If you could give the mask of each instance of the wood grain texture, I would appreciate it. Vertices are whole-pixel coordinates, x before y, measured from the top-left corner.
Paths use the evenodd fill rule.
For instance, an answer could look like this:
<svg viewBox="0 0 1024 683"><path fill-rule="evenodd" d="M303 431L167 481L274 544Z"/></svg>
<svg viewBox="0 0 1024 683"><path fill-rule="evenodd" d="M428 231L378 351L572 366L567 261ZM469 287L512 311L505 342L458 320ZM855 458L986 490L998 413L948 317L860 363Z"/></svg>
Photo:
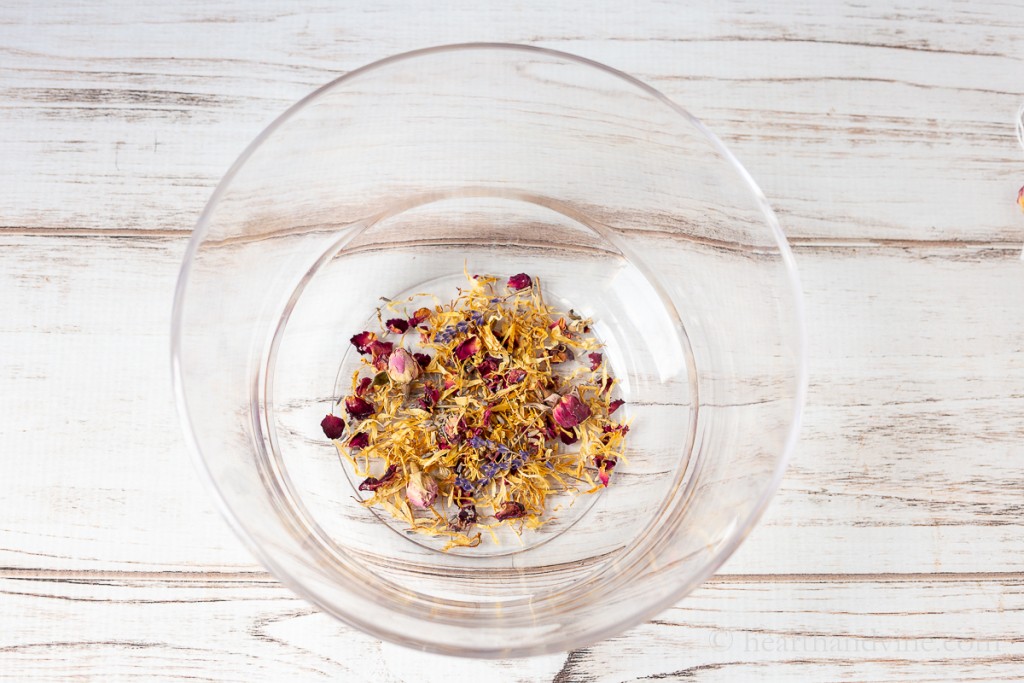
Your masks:
<svg viewBox="0 0 1024 683"><path fill-rule="evenodd" d="M1013 117L1024 96L1024 5L1020 2L868 3L594 2L581 9L533 0L496 6L459 0L440 7L394 0L366 5L315 0L298 6L230 0L145 8L127 0L44 5L18 0L0 6L0 409L0 680L490 680L574 682L645 680L1018 680L1024 677L1024 526L1020 474L1024 461L1024 337L1020 332L1023 223L1013 202L1024 168L1013 134ZM188 232L218 179L250 140L287 106L320 85L374 59L410 49L467 41L521 42L574 52L643 78L692 111L724 138L764 188L795 247L807 297L812 383L800 446L768 515L715 579L659 618L612 640L565 655L517 661L471 662L415 654L349 629L300 601L265 574L222 523L185 452L170 392L167 341L172 290Z"/></svg>
<svg viewBox="0 0 1024 683"><path fill-rule="evenodd" d="M18 671L17 680L223 680L227 681L332 680L439 683L454 680L585 682L644 681L829 680L912 681L963 680L1005 680L1014 678L1024 657L1024 630L1018 616L1024 608L1024 577L952 582L932 580L799 581L766 585L758 581L712 580L681 605L620 636L572 653L520 660L470 661L417 653L381 643L314 610L272 581L145 579L111 576L84 578L8 579L0 581L0 610L17 616L5 630L0 653L0 673Z"/></svg>
<svg viewBox="0 0 1024 683"><path fill-rule="evenodd" d="M741 0L682 9L670 2L592 4L586 15L534 2L503 6L464 2L448 3L446 10L394 0L365 8L326 2L306 3L302 9L233 0L146 10L132 5L77 3L44 9L24 1L0 9L0 102L5 112L5 133L0 137L1 227L9 231L188 231L217 179L252 138L290 104L318 86L362 64L397 52L438 44L485 40L527 43L562 49L603 61L650 82L694 112L726 139L759 180L795 240L829 239L1012 242L1022 240L1013 199L1024 164L1014 143L1013 118L1021 99L1020 72L1024 65L1024 15L1020 3L949 3L938 9L923 0L898 9L886 5L791 3L767 13L762 4Z"/></svg>

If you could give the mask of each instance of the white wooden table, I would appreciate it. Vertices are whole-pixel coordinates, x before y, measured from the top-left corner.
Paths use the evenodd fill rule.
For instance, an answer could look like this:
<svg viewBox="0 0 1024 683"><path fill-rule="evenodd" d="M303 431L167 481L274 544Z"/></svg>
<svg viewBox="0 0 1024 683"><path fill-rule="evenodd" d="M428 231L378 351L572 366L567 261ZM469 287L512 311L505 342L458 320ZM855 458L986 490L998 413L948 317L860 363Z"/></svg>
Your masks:
<svg viewBox="0 0 1024 683"><path fill-rule="evenodd" d="M1013 200L1024 179L1024 157L1014 141L1013 117L1024 98L1024 2L788 3L584 3L568 10L548 1L446 3L303 3L222 0L140 9L135 2L76 2L49 9L27 0L0 8L0 680L124 679L278 680L297 678L388 681L855 680L1022 679L1024 673L1024 264L1019 259L1024 221ZM657 620L603 643L564 655L505 662L458 661L408 652L345 628L284 590L235 541L193 470L178 429L169 386L168 335L172 287L191 227L217 180L244 146L287 105L339 74L385 55L429 45L473 40L523 42L567 50L611 64L650 82L706 121L739 154L772 201L796 250L809 312L812 382L802 439L781 491L760 526L717 577Z"/></svg>

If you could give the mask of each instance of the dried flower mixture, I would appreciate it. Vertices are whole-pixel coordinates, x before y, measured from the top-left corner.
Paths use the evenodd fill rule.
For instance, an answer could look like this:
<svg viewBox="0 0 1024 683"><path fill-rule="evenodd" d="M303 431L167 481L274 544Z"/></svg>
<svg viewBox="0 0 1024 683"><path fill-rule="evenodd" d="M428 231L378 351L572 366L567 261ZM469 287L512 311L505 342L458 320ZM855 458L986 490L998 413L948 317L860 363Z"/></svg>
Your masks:
<svg viewBox="0 0 1024 683"><path fill-rule="evenodd" d="M559 314L544 302L539 281L520 272L503 283L491 276L472 276L453 302L406 311L422 294L402 302L389 302L378 314L380 330L359 332L349 340L361 357L361 367L353 374L351 393L338 400L349 420L327 414L320 426L363 480L358 489L372 493L363 504L381 507L418 533L448 537L446 548L479 546L482 533L504 524L517 531L538 528L550 520L549 497L562 493L592 493L609 485L614 468L622 460L628 426L611 418L624 401L610 398L616 381L609 374L597 341L589 334L591 322L573 313Z"/></svg>

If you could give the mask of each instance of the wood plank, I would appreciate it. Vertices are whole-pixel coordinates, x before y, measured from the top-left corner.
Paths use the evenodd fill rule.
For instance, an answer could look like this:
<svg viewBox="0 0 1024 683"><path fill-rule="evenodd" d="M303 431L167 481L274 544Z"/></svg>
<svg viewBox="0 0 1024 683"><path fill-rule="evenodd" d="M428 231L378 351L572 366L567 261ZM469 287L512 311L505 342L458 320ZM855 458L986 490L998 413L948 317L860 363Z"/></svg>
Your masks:
<svg viewBox="0 0 1024 683"><path fill-rule="evenodd" d="M11 232L188 231L220 176L249 141L287 106L321 84L376 58L426 45L481 40L521 42L568 50L605 62L647 80L690 109L727 140L763 186L793 239L1020 241L1020 220L1012 200L1024 174L1024 163L1013 137L1013 115L1020 103L1019 75L1024 53L1024 13L1000 4L963 4L941 10L922 0L895 10L885 3L766 10L751 0L679 8L671 3L650 3L643 8L606 1L590 9L599 20L581 32L575 11L532 0L510 8L458 2L446 12L393 0L359 10L326 2L307 4L304 12L228 0L214 4L188 3L154 12L128 4L67 4L42 10L24 1L0 9L0 104L6 115L0 139L0 229Z"/></svg>
<svg viewBox="0 0 1024 683"><path fill-rule="evenodd" d="M856 680L863 681L1014 680L1024 658L1024 634L1019 614L1024 610L1024 579L1020 575L980 580L803 580L775 584L729 579L716 579L658 618L617 637L571 653L519 660L472 661L418 653L375 640L316 611L272 581L190 580L121 577L0 579L0 611L9 616L0 640L0 671L17 672L18 680L179 680L187 677L236 681L315 679L442 682L456 679L510 681L597 682L655 680L735 681L740 680Z"/></svg>
<svg viewBox="0 0 1024 683"><path fill-rule="evenodd" d="M807 296L812 384L802 439L781 490L763 521L724 570L733 573L823 573L1024 571L1019 472L1022 464L1024 359L1020 334L1010 324L1024 307L1024 293L1013 285L1022 268L1014 250L953 248L853 250L839 247L798 252ZM0 237L0 287L10 314L0 320L0 404L7 419L0 421L0 479L6 483L0 523L0 567L24 569L230 571L259 569L222 524L189 461L173 410L167 360L170 297L184 245L181 239L28 237Z"/></svg>

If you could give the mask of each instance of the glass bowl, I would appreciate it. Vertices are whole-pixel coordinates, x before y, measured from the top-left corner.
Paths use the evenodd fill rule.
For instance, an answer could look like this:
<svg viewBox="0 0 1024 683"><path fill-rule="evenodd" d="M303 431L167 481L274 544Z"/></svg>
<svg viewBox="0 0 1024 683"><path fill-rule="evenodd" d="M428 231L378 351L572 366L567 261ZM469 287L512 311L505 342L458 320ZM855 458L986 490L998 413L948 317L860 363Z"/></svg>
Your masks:
<svg viewBox="0 0 1024 683"><path fill-rule="evenodd" d="M439 653L481 657L521 656L576 648L617 633L668 608L714 572L753 528L779 484L797 433L805 389L801 294L791 252L767 202L743 167L699 121L648 85L604 65L557 51L516 45L468 44L409 52L359 68L314 92L284 113L250 145L221 181L198 222L182 266L173 309L172 362L177 403L195 459L218 495L223 513L245 544L279 580L328 613L381 639ZM352 473L318 426L343 392L354 356L348 338L371 322L380 300L427 290L450 299L465 270L504 277L524 271L541 280L551 303L592 317L632 425L627 454L607 488L562 506L550 523L516 541L448 552L361 504Z"/></svg>

